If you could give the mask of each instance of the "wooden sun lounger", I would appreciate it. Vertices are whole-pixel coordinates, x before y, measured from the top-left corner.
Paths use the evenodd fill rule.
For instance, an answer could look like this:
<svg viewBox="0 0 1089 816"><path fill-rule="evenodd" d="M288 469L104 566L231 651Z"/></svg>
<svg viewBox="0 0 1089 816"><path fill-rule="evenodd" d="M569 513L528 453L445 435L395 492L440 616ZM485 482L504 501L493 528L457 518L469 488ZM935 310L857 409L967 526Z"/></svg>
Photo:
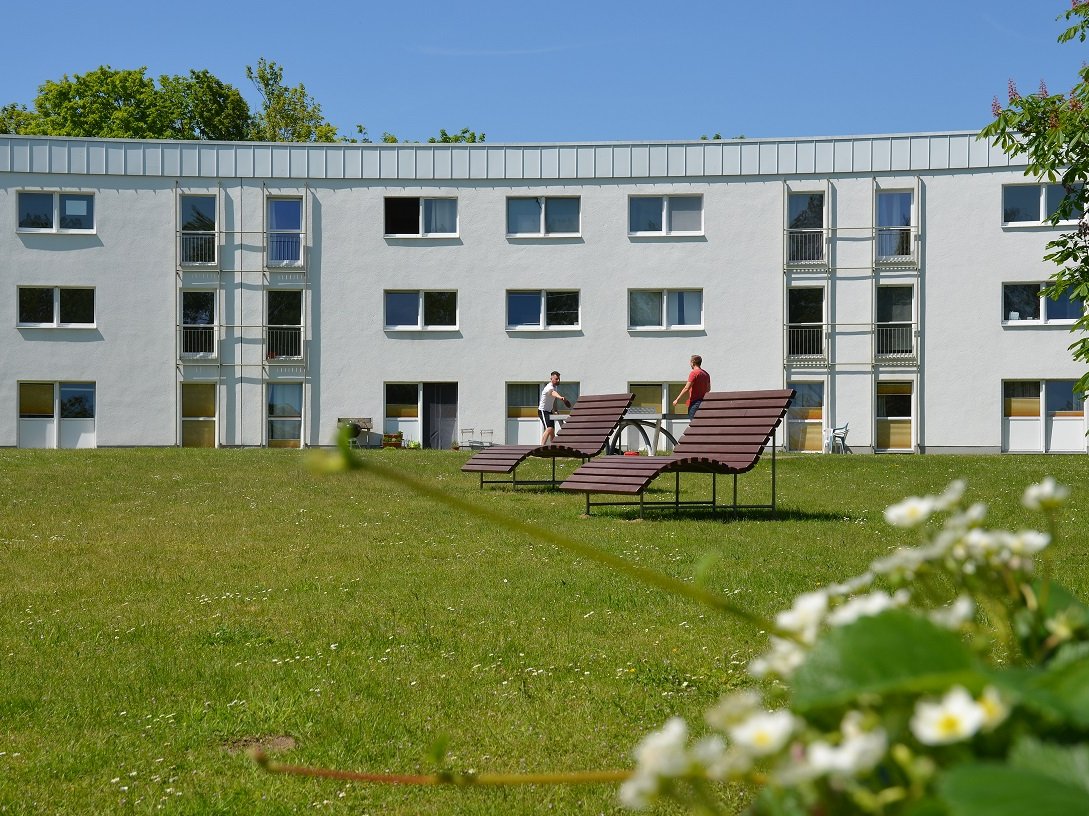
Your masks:
<svg viewBox="0 0 1089 816"><path fill-rule="evenodd" d="M776 481L774 435L795 395L794 389L779 390L708 393L695 416L669 456L604 456L581 465L560 486L561 490L586 493L586 514L592 506L621 505L639 505L641 514L647 504L671 504L678 512L681 506L702 505L717 510L716 474L734 475L733 503L722 507L734 510L758 507L775 510ZM772 443L771 505L738 505L737 500L737 476L754 469L768 443ZM711 499L681 501L679 473L683 471L712 473ZM671 502L646 502L643 493L660 474L675 472L675 495ZM638 501L591 501L591 494L638 495Z"/></svg>
<svg viewBox="0 0 1089 816"><path fill-rule="evenodd" d="M587 460L601 453L635 396L631 392L622 394L582 395L550 445L500 445L486 448L472 456L461 469L466 472L479 472L481 488L485 483L500 483L513 485L550 484L556 486L555 460L560 457ZM552 476L550 480L517 480L517 467L530 456L552 459ZM511 479L485 479L485 473L511 474Z"/></svg>

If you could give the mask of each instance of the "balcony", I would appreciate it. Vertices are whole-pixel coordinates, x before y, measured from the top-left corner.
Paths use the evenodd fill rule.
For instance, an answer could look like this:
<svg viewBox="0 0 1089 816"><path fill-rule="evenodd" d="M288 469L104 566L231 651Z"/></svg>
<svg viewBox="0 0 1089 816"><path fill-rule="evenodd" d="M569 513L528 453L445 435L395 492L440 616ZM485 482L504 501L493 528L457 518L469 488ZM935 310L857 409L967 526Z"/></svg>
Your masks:
<svg viewBox="0 0 1089 816"><path fill-rule="evenodd" d="M821 324L791 324L786 327L785 347L787 359L795 365L823 365L827 362L825 346L825 327Z"/></svg>
<svg viewBox="0 0 1089 816"><path fill-rule="evenodd" d="M917 362L916 337L915 325L911 323L889 323L874 325L874 349L875 361L885 364L893 364L912 365Z"/></svg>
<svg viewBox="0 0 1089 816"><path fill-rule="evenodd" d="M181 267L186 269L219 268L219 247L223 246L227 258L235 257L233 253L241 251L253 260L242 259L243 269L256 271L260 262L262 268L270 270L300 270L305 268L307 249L305 232L290 230L270 230L262 232L233 232L180 230L178 234L178 260ZM259 249L264 257L259 261L254 255Z"/></svg>
<svg viewBox="0 0 1089 816"><path fill-rule="evenodd" d="M875 234L875 264L880 267L909 268L914 268L918 266L917 246L918 242L918 230L914 227L877 227Z"/></svg>
<svg viewBox="0 0 1089 816"><path fill-rule="evenodd" d="M266 326L265 346L266 350L265 356L268 361L293 363L303 359L302 326Z"/></svg>
<svg viewBox="0 0 1089 816"><path fill-rule="evenodd" d="M305 267L305 235L298 231L279 231L271 230L266 234L265 253L266 268L287 268L296 269Z"/></svg>
<svg viewBox="0 0 1089 816"><path fill-rule="evenodd" d="M216 354L216 332L214 326L202 324L186 325L181 326L181 338L180 353L183 358L214 358Z"/></svg>
<svg viewBox="0 0 1089 816"><path fill-rule="evenodd" d="M211 231L179 231L179 262L184 267L205 267L217 265L218 233Z"/></svg>
<svg viewBox="0 0 1089 816"><path fill-rule="evenodd" d="M785 252L785 262L787 266L796 267L805 267L809 266L822 267L826 265L826 229L786 229Z"/></svg>

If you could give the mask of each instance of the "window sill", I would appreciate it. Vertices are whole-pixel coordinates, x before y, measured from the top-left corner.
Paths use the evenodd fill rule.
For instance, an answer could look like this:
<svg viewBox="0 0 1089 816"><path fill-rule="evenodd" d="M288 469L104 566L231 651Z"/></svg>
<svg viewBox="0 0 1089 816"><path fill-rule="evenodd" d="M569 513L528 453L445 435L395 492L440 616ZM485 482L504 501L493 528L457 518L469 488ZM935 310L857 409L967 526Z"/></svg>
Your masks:
<svg viewBox="0 0 1089 816"><path fill-rule="evenodd" d="M1065 221L1054 224L1045 220L1044 222L1003 222L1001 226L1004 231L1035 231L1054 230L1070 229L1078 227L1079 221Z"/></svg>
<svg viewBox="0 0 1089 816"><path fill-rule="evenodd" d="M383 331L393 333L451 333L460 331L460 325L451 325L449 326L384 326Z"/></svg>
<svg viewBox="0 0 1089 816"><path fill-rule="evenodd" d="M556 334L569 333L582 333L581 325L571 325L569 326L552 326L544 327L536 326L507 326L506 331L511 334L519 333L534 334L551 333Z"/></svg>
<svg viewBox="0 0 1089 816"><path fill-rule="evenodd" d="M573 232L571 233L521 233L513 234L507 233L505 237L509 240L515 241L522 240L552 240L559 241L576 239L582 239L582 232Z"/></svg>
<svg viewBox="0 0 1089 816"><path fill-rule="evenodd" d="M63 229L29 228L18 227L15 231L20 234L47 235L93 235L97 233L97 229Z"/></svg>
<svg viewBox="0 0 1089 816"><path fill-rule="evenodd" d="M17 323L16 328L21 329L48 330L93 330L97 329L97 323L85 324L44 324L22 323Z"/></svg>
<svg viewBox="0 0 1089 816"><path fill-rule="evenodd" d="M1021 329L1055 327L1060 328L1069 328L1077 322L1077 319L1063 319L1061 320L1028 320L1002 321L1001 326L1005 329Z"/></svg>
<svg viewBox="0 0 1089 816"><path fill-rule="evenodd" d="M453 233L412 234L391 234L387 233L382 236L386 239L409 240L450 240L460 238L460 232Z"/></svg>
<svg viewBox="0 0 1089 816"><path fill-rule="evenodd" d="M682 238L705 237L705 232L702 230L699 231L683 232L628 232L628 238Z"/></svg>
<svg viewBox="0 0 1089 816"><path fill-rule="evenodd" d="M688 332L696 332L705 330L703 323L692 325L681 325L664 327L656 326L631 326L627 327L628 332L634 334L682 334Z"/></svg>

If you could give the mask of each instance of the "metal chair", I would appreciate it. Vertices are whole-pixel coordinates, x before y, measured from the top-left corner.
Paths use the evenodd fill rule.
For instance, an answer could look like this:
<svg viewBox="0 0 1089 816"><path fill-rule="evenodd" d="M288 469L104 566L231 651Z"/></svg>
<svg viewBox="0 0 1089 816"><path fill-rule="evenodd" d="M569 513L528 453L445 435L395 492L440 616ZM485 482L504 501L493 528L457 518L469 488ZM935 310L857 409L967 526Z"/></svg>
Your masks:
<svg viewBox="0 0 1089 816"><path fill-rule="evenodd" d="M827 442L827 452L846 454L848 451L846 444L849 423L845 423L843 426L831 428L829 432Z"/></svg>

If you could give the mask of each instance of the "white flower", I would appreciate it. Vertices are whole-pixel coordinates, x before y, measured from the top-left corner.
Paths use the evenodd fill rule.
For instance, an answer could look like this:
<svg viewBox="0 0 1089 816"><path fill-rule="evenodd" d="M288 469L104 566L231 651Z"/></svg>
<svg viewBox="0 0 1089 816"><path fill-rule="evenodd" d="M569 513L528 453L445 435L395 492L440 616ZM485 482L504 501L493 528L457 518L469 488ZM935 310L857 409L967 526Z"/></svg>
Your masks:
<svg viewBox="0 0 1089 816"><path fill-rule="evenodd" d="M964 481L959 479L951 482L939 496L933 497L934 510L938 512L943 512L949 510L957 504L963 496L966 486Z"/></svg>
<svg viewBox="0 0 1089 816"><path fill-rule="evenodd" d="M888 609L906 605L910 598L910 594L905 590L898 590L895 595L890 595L886 592L878 590L867 595L849 599L846 603L832 611L828 617L829 624L833 626L843 626L854 622L860 618L874 616Z"/></svg>
<svg viewBox="0 0 1089 816"><path fill-rule="evenodd" d="M1022 498L1022 505L1031 510L1052 510L1061 505L1069 495L1070 491L1069 487L1057 483L1053 477L1048 476L1040 483L1031 485L1026 489Z"/></svg>
<svg viewBox="0 0 1089 816"><path fill-rule="evenodd" d="M685 748L688 736L687 726L684 720L678 717L673 717L658 731L647 734L634 751L638 766L638 771L656 776L674 776L682 773L687 769L688 759Z"/></svg>
<svg viewBox="0 0 1089 816"><path fill-rule="evenodd" d="M692 748L691 755L693 763L703 769L708 778L719 781L743 774L751 768L751 759L742 751L728 749L724 740L718 734L700 739Z"/></svg>
<svg viewBox="0 0 1089 816"><path fill-rule="evenodd" d="M806 756L806 761L813 776L853 777L870 770L881 761L888 749L888 739L884 729L875 729L874 731L861 733L844 739L838 746L824 741L816 741L809 746Z"/></svg>
<svg viewBox="0 0 1089 816"><path fill-rule="evenodd" d="M642 810L647 808L659 790L659 780L653 776L643 774L636 772L620 786L618 797L624 806L635 810Z"/></svg>
<svg viewBox="0 0 1089 816"><path fill-rule="evenodd" d="M764 677L770 675L787 678L803 663L806 656L805 650L798 644L781 638L771 637L771 650L762 656L751 661L748 666L750 674L756 677Z"/></svg>
<svg viewBox="0 0 1089 816"><path fill-rule="evenodd" d="M776 623L781 629L798 635L805 643L810 644L814 642L821 622L828 607L828 596L825 592L816 591L799 595L795 600L791 609L779 613L776 617Z"/></svg>
<svg viewBox="0 0 1089 816"><path fill-rule="evenodd" d="M984 715L982 730L991 731L1003 722L1009 715L1010 709L994 687L987 687L978 701Z"/></svg>
<svg viewBox="0 0 1089 816"><path fill-rule="evenodd" d="M975 610L974 600L969 596L962 594L950 605L937 609L931 610L928 616L933 623L948 629L957 629L973 618Z"/></svg>
<svg viewBox="0 0 1089 816"><path fill-rule="evenodd" d="M1028 530L1023 530L1011 536L1008 543L1011 551L1018 555L1032 555L1045 549L1050 543L1050 535L1041 532Z"/></svg>
<svg viewBox="0 0 1089 816"><path fill-rule="evenodd" d="M889 555L874 562L871 567L877 574L896 575L911 578L915 573L926 561L926 552L921 548L900 548Z"/></svg>
<svg viewBox="0 0 1089 816"><path fill-rule="evenodd" d="M761 703L761 695L753 689L746 689L722 697L713 707L706 712L705 719L709 726L724 733L732 726L744 720L760 709Z"/></svg>
<svg viewBox="0 0 1089 816"><path fill-rule="evenodd" d="M981 729L986 717L985 711L962 686L952 688L939 702L921 700L916 703L915 711L910 723L911 731L919 742L928 745L943 745L968 739Z"/></svg>
<svg viewBox="0 0 1089 816"><path fill-rule="evenodd" d="M850 595L870 586L874 580L875 576L873 572L867 572L852 578L842 583L829 585L826 589L826 594L830 597L836 597Z"/></svg>
<svg viewBox="0 0 1089 816"><path fill-rule="evenodd" d="M888 507L884 512L885 519L892 526L907 528L914 527L926 522L936 509L933 497L925 497L910 497L899 503Z"/></svg>
<svg viewBox="0 0 1089 816"><path fill-rule="evenodd" d="M782 749L793 732L795 725L794 715L790 711L781 709L773 712L768 711L756 713L743 722L730 729L729 736L741 749L756 757L765 756L775 753Z"/></svg>

